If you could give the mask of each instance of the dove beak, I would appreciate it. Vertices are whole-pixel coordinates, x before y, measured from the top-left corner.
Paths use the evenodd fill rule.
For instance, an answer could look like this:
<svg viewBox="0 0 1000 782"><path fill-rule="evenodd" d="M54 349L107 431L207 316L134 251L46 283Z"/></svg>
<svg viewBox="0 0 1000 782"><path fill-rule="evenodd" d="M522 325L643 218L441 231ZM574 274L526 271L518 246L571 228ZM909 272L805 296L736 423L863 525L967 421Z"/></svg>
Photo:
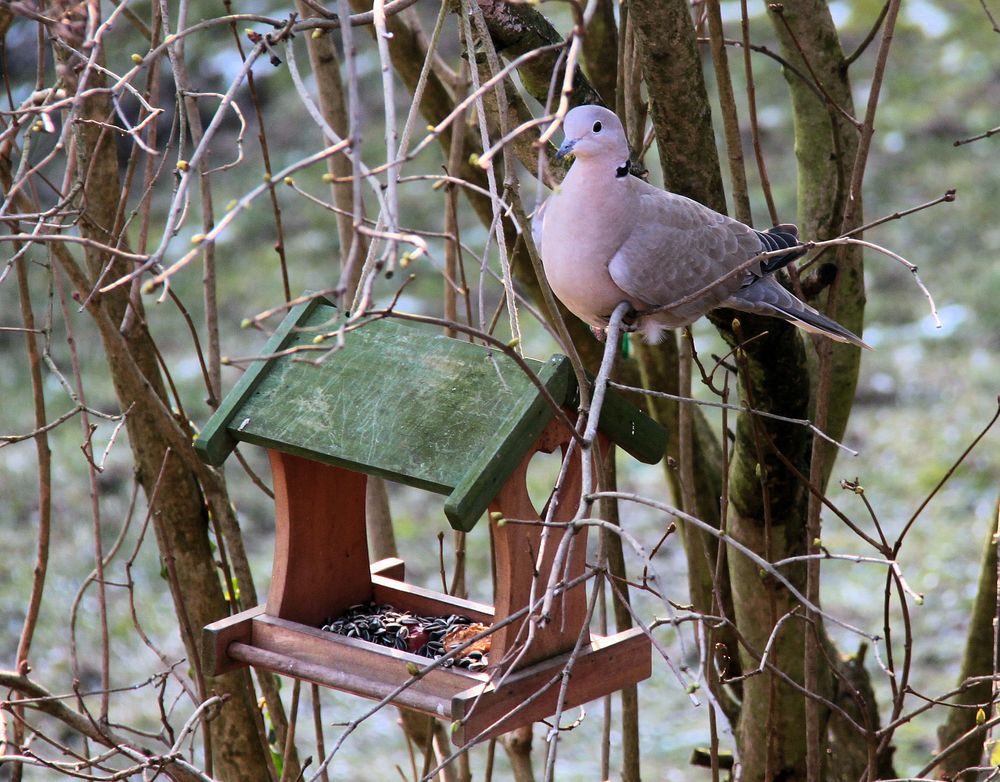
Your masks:
<svg viewBox="0 0 1000 782"><path fill-rule="evenodd" d="M555 157L558 161L571 154L578 141L577 139L566 139L558 150Z"/></svg>

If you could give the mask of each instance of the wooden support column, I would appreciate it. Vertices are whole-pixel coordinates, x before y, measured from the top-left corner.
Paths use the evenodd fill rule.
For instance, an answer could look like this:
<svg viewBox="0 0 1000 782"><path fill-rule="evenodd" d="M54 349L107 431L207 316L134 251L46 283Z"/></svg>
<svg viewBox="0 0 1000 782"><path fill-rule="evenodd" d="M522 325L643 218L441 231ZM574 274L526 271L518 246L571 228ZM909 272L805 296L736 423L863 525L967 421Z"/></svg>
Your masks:
<svg viewBox="0 0 1000 782"><path fill-rule="evenodd" d="M371 575L365 525L365 501L366 475L275 450L269 448L276 505L276 535L271 584L267 599L267 615L316 627L327 618L341 615L349 606L370 600L372 593Z"/></svg>
<svg viewBox="0 0 1000 782"><path fill-rule="evenodd" d="M549 528L542 555L539 561L544 529L540 525L491 521L496 567L495 619L498 623L530 602L533 583L536 598L540 598L548 585L556 554L566 533L563 529ZM530 629L522 619L498 630L491 638L490 662L506 668L517 660L516 668L520 669L571 650L576 644L585 621L587 610L585 585L581 584L564 593L554 601L549 621L544 625L537 625L530 644L521 656ZM499 512L503 518L519 521L541 521L542 517L535 508L528 494L526 482L527 470L534 455L539 452L550 453L559 447L564 453L572 436L558 420L553 419L489 506L491 512ZM558 494L558 504L552 521L563 522L572 519L579 505L582 475L580 453L577 449L568 467ZM581 527L573 536L557 580L570 581L584 572L587 544L587 527ZM583 646L589 644L589 631L585 631Z"/></svg>

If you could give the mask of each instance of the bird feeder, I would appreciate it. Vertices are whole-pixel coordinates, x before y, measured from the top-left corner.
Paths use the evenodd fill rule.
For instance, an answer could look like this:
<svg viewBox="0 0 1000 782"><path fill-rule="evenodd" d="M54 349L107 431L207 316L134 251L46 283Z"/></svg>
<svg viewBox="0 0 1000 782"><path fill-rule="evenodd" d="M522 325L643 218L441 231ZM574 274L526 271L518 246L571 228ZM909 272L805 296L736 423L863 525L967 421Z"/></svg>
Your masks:
<svg viewBox="0 0 1000 782"><path fill-rule="evenodd" d="M541 519L525 488L528 464L537 452L566 451L572 434L522 367L504 353L391 319L371 321L348 333L339 349L327 354L307 352L317 334L330 329L338 311L319 298L293 308L263 349L264 359L252 363L194 443L204 461L219 466L240 441L268 449L275 501L275 553L267 603L211 624L204 629L205 670L211 676L248 665L401 706L453 722L453 741L460 747L555 714L565 667L572 661L563 707L579 705L649 677L651 666L650 640L638 629L605 636L589 633L584 581L587 529L583 525L574 537L557 579L572 585L555 599L548 623L538 624L527 647L522 629L533 581L543 594L563 530L554 528L540 563L542 526L504 521ZM447 496L443 512L455 530L470 531L488 510L495 555L495 605L473 602L405 583L401 559L370 562L366 536L366 480L370 474ZM414 676L431 662L426 657L320 629L324 622L368 601L425 616L461 615L487 626L495 625L486 671L438 667ZM623 398L609 392L600 422L601 434L644 462L656 463L664 452L664 430ZM577 389L567 358L557 355L545 363L524 359L553 399L573 416ZM556 495L555 521L573 519L580 498L581 452L576 448Z"/></svg>

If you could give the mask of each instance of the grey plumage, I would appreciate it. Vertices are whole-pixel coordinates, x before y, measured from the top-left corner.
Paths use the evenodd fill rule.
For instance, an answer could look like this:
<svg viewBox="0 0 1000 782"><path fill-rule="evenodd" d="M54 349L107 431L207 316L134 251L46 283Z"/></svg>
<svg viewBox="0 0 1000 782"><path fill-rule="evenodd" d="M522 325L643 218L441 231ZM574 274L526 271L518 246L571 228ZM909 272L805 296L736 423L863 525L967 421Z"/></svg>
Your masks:
<svg viewBox="0 0 1000 782"><path fill-rule="evenodd" d="M559 155L573 153L577 158L559 189L549 198L539 216L542 259L547 278L556 296L575 314L596 329L602 327L618 302L628 300L640 315L637 326L648 342L660 340L663 330L685 326L718 306L782 318L804 329L867 348L856 335L810 307L780 285L773 273L804 253L794 226L783 225L762 233L690 199L659 189L627 173L628 146L618 117L602 107L584 106L568 112L564 124L566 138ZM780 250L788 252L752 262L759 253Z"/></svg>

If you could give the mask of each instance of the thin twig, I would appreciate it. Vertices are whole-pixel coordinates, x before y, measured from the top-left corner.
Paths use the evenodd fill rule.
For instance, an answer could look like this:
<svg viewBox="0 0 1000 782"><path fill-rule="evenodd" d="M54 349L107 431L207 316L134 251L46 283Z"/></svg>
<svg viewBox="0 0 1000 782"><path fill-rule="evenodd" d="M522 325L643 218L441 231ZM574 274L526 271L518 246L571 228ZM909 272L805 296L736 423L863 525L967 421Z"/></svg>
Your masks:
<svg viewBox="0 0 1000 782"><path fill-rule="evenodd" d="M712 525L673 506L629 492L597 492L592 499L607 497L633 502L651 507L679 518L701 529L742 554L766 573L774 577L805 607L849 631L865 638L874 643L878 640L878 636L873 635L823 610L807 599L799 590L768 561L746 546L727 534L723 534Z"/></svg>
<svg viewBox="0 0 1000 782"><path fill-rule="evenodd" d="M806 427L814 434L848 453L852 456L858 456L857 451L841 443L822 431L807 419L792 418L744 406L687 397L623 384L612 381L609 385L616 389L684 403L738 412L747 413Z"/></svg>
<svg viewBox="0 0 1000 782"><path fill-rule="evenodd" d="M882 7L875 21L863 40L858 45L855 50L844 58L843 65L845 69L849 68L865 51L874 39L882 25L888 12L890 3L887 1Z"/></svg>
<svg viewBox="0 0 1000 782"><path fill-rule="evenodd" d="M907 521L902 530L893 549L893 555L896 555L904 539L922 512L947 482L972 451L991 429L1000 417L1000 397L997 397L997 410L989 421L949 468Z"/></svg>
<svg viewBox="0 0 1000 782"><path fill-rule="evenodd" d="M957 140L952 144L956 147L960 146L979 140L989 138L996 134L1000 133L1000 126L998 126L979 134L963 139Z"/></svg>

